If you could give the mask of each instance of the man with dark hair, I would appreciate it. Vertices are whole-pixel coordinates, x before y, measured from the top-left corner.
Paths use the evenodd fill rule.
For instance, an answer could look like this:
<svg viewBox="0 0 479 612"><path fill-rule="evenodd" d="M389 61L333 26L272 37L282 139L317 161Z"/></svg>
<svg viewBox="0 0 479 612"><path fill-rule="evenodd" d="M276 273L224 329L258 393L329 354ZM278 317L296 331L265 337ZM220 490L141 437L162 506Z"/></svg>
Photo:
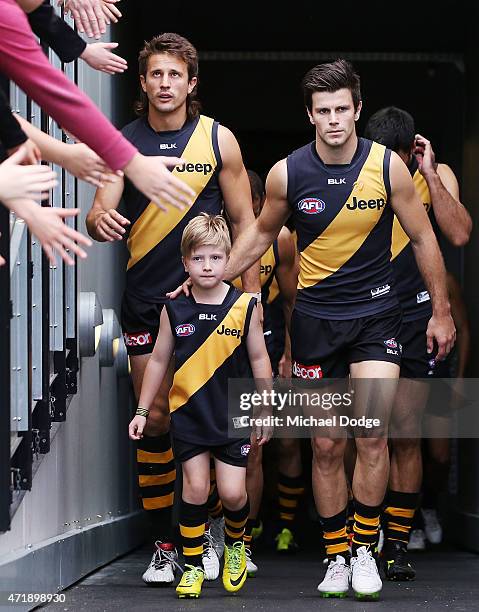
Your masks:
<svg viewBox="0 0 479 612"><path fill-rule="evenodd" d="M226 278L235 277L268 249L291 214L294 218L300 256L300 267L297 296L291 322L293 375L316 382L321 378L343 378L350 374L355 387L360 379L380 379L370 394L355 393L355 416L367 414L377 399L384 417L380 435L356 438L357 458L352 485L355 507L355 516L351 561L346 531L348 492L343 461L346 438L337 428L313 437L313 487L317 508L322 521L326 548L330 562L324 579L318 587L322 596L346 596L350 581L358 598L378 598L382 585L373 553L377 544L380 513L388 479L387 417L393 401L399 372L401 312L392 284L390 256L392 222L395 213L413 244L419 267L431 296L433 312L427 331L429 349L437 342L437 359L442 360L454 344L455 330L450 314L442 256L424 208L420 205L411 177L399 156L379 144L357 137L355 127L361 111L359 79L349 62L339 60L314 67L302 81L308 117L316 132L315 141L295 151L272 168L267 179L265 204L259 217L238 239L233 247Z"/></svg>
<svg viewBox="0 0 479 612"><path fill-rule="evenodd" d="M177 287L185 276L179 247L183 230L191 219L203 211L217 216L224 208L231 226L233 239L254 221L249 183L238 143L232 133L212 119L200 114L196 93L198 78L198 59L196 50L190 42L177 34L167 33L147 41L139 56L141 98L137 106L138 118L123 129L123 134L146 155L181 155L186 164L173 170L195 191L195 200L190 208L183 210L169 208L164 215L127 180L98 190L87 218L87 227L91 236L98 241L119 241L126 235L126 227L131 225L128 240L129 257L121 318L124 337L130 359L133 385L138 399L144 372L158 335L160 314L167 299L166 294ZM137 455L140 491L143 507L149 514L155 530L157 546L151 563L143 578L146 583L173 583L176 558L176 552L172 540L171 510L173 502L175 469L170 439L168 397L172 372L170 368L150 413L144 437L138 443ZM260 301L259 263L243 274L244 287ZM214 568L205 567L207 578L218 577L219 559L206 547L207 563L215 561ZM126 208L126 217L116 210L123 196Z"/></svg>
<svg viewBox="0 0 479 612"><path fill-rule="evenodd" d="M412 246L408 236L395 217L392 238L392 260L396 289L403 313L403 319L400 336L403 347L400 379L391 417L392 455L386 511L386 539L383 554L386 577L390 580L414 580L415 572L408 559L407 548L415 512L418 507L422 477L421 424L430 389L427 379L448 377L448 362L433 359L426 345L427 326L432 313L430 297L415 260ZM458 183L451 169L446 164L436 164L433 150L429 141L415 132L414 120L410 114L396 107L387 107L378 111L369 119L365 131L365 136L395 151L408 167L421 203L428 214L436 234L441 231L448 241L455 246L463 246L468 241L472 226L471 218L459 199Z"/></svg>

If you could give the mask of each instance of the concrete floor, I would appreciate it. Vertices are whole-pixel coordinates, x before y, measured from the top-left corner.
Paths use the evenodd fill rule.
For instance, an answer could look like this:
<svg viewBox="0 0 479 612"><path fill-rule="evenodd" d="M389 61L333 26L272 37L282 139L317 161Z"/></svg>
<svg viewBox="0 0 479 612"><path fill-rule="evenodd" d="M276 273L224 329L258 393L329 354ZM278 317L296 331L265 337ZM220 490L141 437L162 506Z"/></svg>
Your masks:
<svg viewBox="0 0 479 612"><path fill-rule="evenodd" d="M324 572L321 561L313 551L302 552L293 557L279 557L270 551L259 551L255 558L260 568L258 576L253 579L248 579L243 589L232 597L223 590L220 579L212 583L205 582L200 600L177 600L174 588L152 588L144 585L140 577L149 559L149 549L143 549L126 556L95 572L66 591L66 603L46 606L41 610L69 612L87 611L92 612L128 611L141 612L175 612L186 611L199 612L248 611L307 612L314 610L356 612L371 611L378 612L410 612L420 610L458 612L479 611L479 555L444 549L438 551L415 554L413 560L419 578L413 583L384 583L381 600L373 603L356 602L352 597L344 600L320 599L315 588Z"/></svg>

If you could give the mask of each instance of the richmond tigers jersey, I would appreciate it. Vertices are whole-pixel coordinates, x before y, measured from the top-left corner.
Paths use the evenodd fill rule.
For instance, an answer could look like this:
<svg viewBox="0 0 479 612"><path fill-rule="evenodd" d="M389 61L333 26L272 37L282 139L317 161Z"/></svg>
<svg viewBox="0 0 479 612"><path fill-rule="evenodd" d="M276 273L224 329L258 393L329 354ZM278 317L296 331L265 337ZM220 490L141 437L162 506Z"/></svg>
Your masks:
<svg viewBox="0 0 479 612"><path fill-rule="evenodd" d="M395 216L393 226L391 256L397 293L403 312L403 321L409 321L431 316L432 312L430 297L416 263L412 247L409 238L404 231L397 218ZM417 192L429 216L433 228L438 238L439 228L433 212L431 199L427 183L418 168L417 160L413 158L409 168Z"/></svg>
<svg viewBox="0 0 479 612"><path fill-rule="evenodd" d="M273 243L263 255L260 260L260 281L262 296L262 304L268 304L279 294L279 289L274 274L279 261L278 242L276 239ZM241 276L232 281L232 284L237 288L242 290L242 285Z"/></svg>
<svg viewBox="0 0 479 612"><path fill-rule="evenodd" d="M390 193L389 171L390 151L383 146L359 137L357 151L349 165L325 165L319 157L314 142L295 151L287 157L288 197L296 232L300 264L296 310L309 316L339 320L363 317L382 312L397 306L398 302L392 284L392 269L390 261L391 235L393 216L389 201Z"/></svg>
<svg viewBox="0 0 479 612"><path fill-rule="evenodd" d="M139 118L126 126L122 131L123 135L135 145L143 155L181 156L186 163L183 168L174 168L173 174L188 184L196 194L194 204L182 211L166 203L167 212L162 211L139 191L126 179L123 197L126 207L126 213L132 224L127 243L130 256L127 267L126 291L145 301L162 302L166 300L165 294L180 285L186 277L181 260L180 247L182 232L189 221L203 211L212 214L221 214L223 204L218 175L222 165L217 137L218 123L202 115L192 121L188 121L179 131L154 132L146 117Z"/></svg>
<svg viewBox="0 0 479 612"><path fill-rule="evenodd" d="M183 295L175 300L165 303L175 342L175 370L169 401L173 434L177 438L191 443L205 445L218 445L228 443L228 378L251 377L246 341L253 307L256 303L255 299L231 286L222 304L218 305L196 303L192 295L187 297Z"/></svg>

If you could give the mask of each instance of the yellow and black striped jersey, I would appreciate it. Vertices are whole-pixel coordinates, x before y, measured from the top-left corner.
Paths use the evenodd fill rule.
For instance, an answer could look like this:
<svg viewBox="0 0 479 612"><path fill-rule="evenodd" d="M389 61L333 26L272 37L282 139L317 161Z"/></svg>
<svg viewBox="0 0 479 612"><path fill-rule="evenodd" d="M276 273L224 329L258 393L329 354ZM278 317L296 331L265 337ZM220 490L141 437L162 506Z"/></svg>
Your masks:
<svg viewBox="0 0 479 612"><path fill-rule="evenodd" d="M218 305L197 303L192 295L180 297L165 304L175 342L175 368L173 382L169 397L172 428L174 436L187 442L204 445L219 445L228 443L228 378L252 377L246 346L246 342L252 311L256 303L254 298L231 286L223 302Z"/></svg>
<svg viewBox="0 0 479 612"><path fill-rule="evenodd" d="M395 278L396 291L403 311L403 321L410 321L431 316L432 312L430 297L418 268L410 241L396 217L394 217L392 239L391 256ZM439 230L432 206L430 193L425 179L419 171L417 160L413 157L409 167L413 180L415 188L427 212L436 235L439 240Z"/></svg>
<svg viewBox="0 0 479 612"><path fill-rule="evenodd" d="M223 202L218 176L221 166L221 159L218 142L218 123L208 117L201 115L192 121L188 121L180 130L159 132L152 129L146 117L139 118L126 126L122 131L123 135L135 145L143 155L181 156L186 162L185 167L175 167L173 174L188 184L196 194L193 206L180 210L166 203L167 212L162 211L139 191L130 181L126 180L123 198L126 208L126 214L131 223L128 241L129 258L127 268L126 291L145 301L162 302L166 300L166 293L178 287L186 278L181 259L180 247L182 232L189 221L203 211L212 214L222 213Z"/></svg>
<svg viewBox="0 0 479 612"><path fill-rule="evenodd" d="M275 277L275 271L279 261L278 242L276 239L273 243L263 255L260 260L260 281L262 296L262 304L269 304L278 295L279 291ZM237 289L243 290L241 277L238 277L231 282Z"/></svg>
<svg viewBox="0 0 479 612"><path fill-rule="evenodd" d="M390 196L389 167L391 152L383 146L359 137L356 153L348 165L326 165L320 158L313 142L293 152L287 159L288 187L288 199L295 227L300 261L296 310L309 316L339 320L364 317L385 311L399 305L394 291L390 249L393 215L389 200Z"/></svg>

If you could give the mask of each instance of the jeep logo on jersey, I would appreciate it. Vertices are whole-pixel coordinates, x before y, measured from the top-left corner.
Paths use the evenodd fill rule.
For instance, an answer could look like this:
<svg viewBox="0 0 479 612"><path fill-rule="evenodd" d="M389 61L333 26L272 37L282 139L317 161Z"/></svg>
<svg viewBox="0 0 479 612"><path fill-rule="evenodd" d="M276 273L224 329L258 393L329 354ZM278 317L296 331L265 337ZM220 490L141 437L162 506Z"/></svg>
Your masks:
<svg viewBox="0 0 479 612"><path fill-rule="evenodd" d="M322 212L325 208L325 203L321 200L317 198L305 198L298 203L297 206L298 211L303 212L307 214L317 214Z"/></svg>
<svg viewBox="0 0 479 612"><path fill-rule="evenodd" d="M377 199L372 199L368 200L358 199L354 196L352 202L347 202L346 207L350 210L354 210L358 209L361 210L370 209L374 209L381 210L385 205L385 200L381 198Z"/></svg>
<svg viewBox="0 0 479 612"><path fill-rule="evenodd" d="M229 328L222 324L221 328L217 330L217 334L222 335L231 336L239 338L241 337L241 330L239 329Z"/></svg>
<svg viewBox="0 0 479 612"><path fill-rule="evenodd" d="M152 338L151 333L147 332L142 332L131 334L125 332L123 334L126 346L131 347L140 346L144 346L148 344L152 344Z"/></svg>
<svg viewBox="0 0 479 612"><path fill-rule="evenodd" d="M299 378L308 380L317 379L321 379L323 376L321 366L317 365L310 365L306 366L294 361L292 369L293 375Z"/></svg>
<svg viewBox="0 0 479 612"><path fill-rule="evenodd" d="M178 325L175 329L176 335L179 337L186 337L192 335L195 331L195 326L192 324L180 324L182 325Z"/></svg>
<svg viewBox="0 0 479 612"><path fill-rule="evenodd" d="M272 265L260 265L260 273L263 274L267 275L271 274L273 268Z"/></svg>
<svg viewBox="0 0 479 612"><path fill-rule="evenodd" d="M197 163L187 163L182 166L178 166L176 169L178 173L187 172L191 173L195 172L200 173L206 175L212 172L213 168L211 164L205 163L207 164Z"/></svg>

